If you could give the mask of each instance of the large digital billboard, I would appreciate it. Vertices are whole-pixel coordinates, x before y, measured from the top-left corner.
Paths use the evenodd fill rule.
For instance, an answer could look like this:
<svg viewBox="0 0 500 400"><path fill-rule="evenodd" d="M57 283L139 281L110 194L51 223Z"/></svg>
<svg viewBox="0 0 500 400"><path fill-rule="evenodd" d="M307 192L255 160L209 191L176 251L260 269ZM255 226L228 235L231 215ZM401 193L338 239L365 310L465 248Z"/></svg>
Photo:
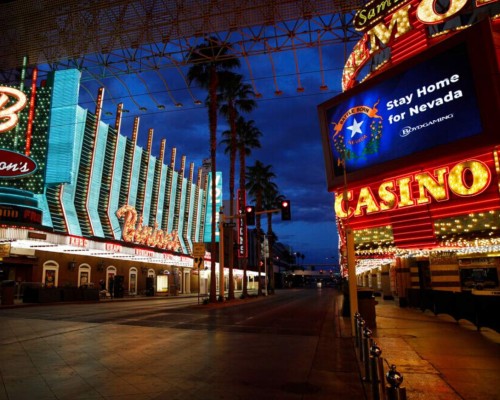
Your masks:
<svg viewBox="0 0 500 400"><path fill-rule="evenodd" d="M450 149L458 143L467 143L470 147L484 143L485 119L498 118L484 108L484 104L494 99L498 103L498 88L485 88L491 75L487 73L491 67L483 67L484 78L478 82L478 64L490 62L490 56L485 60L478 59L477 49L471 52L471 40L449 40L446 45L401 64L399 68L393 68L371 80L360 84L356 87L319 106L329 191L344 184L344 166L347 178L356 180L376 174L382 169L397 169L405 166L404 160L414 164L440 156L437 149ZM478 41L474 46L481 47L486 45ZM488 124L491 131L492 122Z"/></svg>
<svg viewBox="0 0 500 400"><path fill-rule="evenodd" d="M403 73L372 87L368 90L352 97L328 111L327 116L331 141L331 150L334 158L345 160L347 171L354 171L430 148L466 137L479 134L482 130L471 70L469 65L465 46L461 45L448 52L414 66Z"/></svg>

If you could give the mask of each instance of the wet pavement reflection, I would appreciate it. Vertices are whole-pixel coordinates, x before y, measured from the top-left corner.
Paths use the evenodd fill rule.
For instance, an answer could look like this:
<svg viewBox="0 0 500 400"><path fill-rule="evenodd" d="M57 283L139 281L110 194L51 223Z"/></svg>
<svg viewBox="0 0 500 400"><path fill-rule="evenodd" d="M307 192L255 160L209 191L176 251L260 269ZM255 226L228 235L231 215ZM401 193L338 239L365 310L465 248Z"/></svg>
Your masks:
<svg viewBox="0 0 500 400"><path fill-rule="evenodd" d="M333 291L290 290L271 296L212 305L191 305L178 308L174 301L190 302L186 299L141 301L30 307L0 310L1 335L0 352L3 387L0 399L255 399L323 399L342 394L342 399L364 399L365 395L359 376L351 338L339 336L336 296ZM353 381L352 388L346 394L345 381ZM330 356L336 346L335 357Z"/></svg>

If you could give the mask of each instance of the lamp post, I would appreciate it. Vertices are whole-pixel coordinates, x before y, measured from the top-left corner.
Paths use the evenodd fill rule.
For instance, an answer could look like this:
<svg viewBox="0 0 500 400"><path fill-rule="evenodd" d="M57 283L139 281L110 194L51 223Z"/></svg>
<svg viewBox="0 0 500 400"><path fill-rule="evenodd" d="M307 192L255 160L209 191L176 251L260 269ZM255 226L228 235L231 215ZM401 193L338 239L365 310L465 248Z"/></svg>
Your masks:
<svg viewBox="0 0 500 400"><path fill-rule="evenodd" d="M199 262L198 265L198 297L197 295L198 300L198 304L200 304L200 293L201 289L200 282L201 284L201 279L200 274L201 276L201 270L200 266L201 262Z"/></svg>
<svg viewBox="0 0 500 400"><path fill-rule="evenodd" d="M267 260L267 259L269 255L269 245L267 235L265 235L264 238L263 254L264 262L265 275L264 284L265 288L264 293L266 297L268 294L268 288L267 290L268 285Z"/></svg>
<svg viewBox="0 0 500 400"><path fill-rule="evenodd" d="M244 218L246 214L241 214L229 216L225 216L223 212L223 207L221 206L219 214L219 278L219 301L225 301L225 283L224 270L225 266L224 247L224 228L227 227L232 229L237 225L233 222L225 223L226 219L231 220L237 218ZM230 243L231 247L234 243ZM231 264L234 260L230 260ZM230 280L232 277L230 274Z"/></svg>
<svg viewBox="0 0 500 400"><path fill-rule="evenodd" d="M347 213L346 220L345 229L347 252L348 282L349 292L350 315L352 332L353 336L355 335L356 325L355 315L358 311L357 287L356 280L355 250L354 235L349 223L350 216L349 215L349 197L347 187L346 163L345 152L344 150L344 159L342 160L343 168L344 187L343 196L343 200L346 204Z"/></svg>
<svg viewBox="0 0 500 400"><path fill-rule="evenodd" d="M348 226L346 227L347 253L348 275L349 294L350 308L351 327L353 336L355 333L355 315L358 311L357 285L356 280L355 252L354 240L354 236L351 228Z"/></svg>

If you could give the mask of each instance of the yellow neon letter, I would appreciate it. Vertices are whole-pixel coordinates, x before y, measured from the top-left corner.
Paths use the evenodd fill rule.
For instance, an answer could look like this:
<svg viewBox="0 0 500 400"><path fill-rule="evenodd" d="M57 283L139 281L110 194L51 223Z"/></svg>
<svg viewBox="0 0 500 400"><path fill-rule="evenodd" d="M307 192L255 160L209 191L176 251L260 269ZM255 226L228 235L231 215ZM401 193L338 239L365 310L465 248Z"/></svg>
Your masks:
<svg viewBox="0 0 500 400"><path fill-rule="evenodd" d="M387 45L391 39L395 24L397 28L394 38L398 38L408 32L411 28L409 20L409 10L411 6L411 4L401 8L394 13L388 27L382 22L378 24L366 33L370 36L370 52L371 54L379 49L376 39L378 38L384 45Z"/></svg>
<svg viewBox="0 0 500 400"><path fill-rule="evenodd" d="M417 11L416 15L419 20L424 23L429 24L435 24L443 22L446 19L454 15L459 11L467 4L468 0L451 0L447 11L441 14L437 13L435 7L434 7L436 0L422 0L420 4L417 7Z"/></svg>
<svg viewBox="0 0 500 400"><path fill-rule="evenodd" d="M336 216L339 218L347 218L351 216L352 216L353 210L350 206L347 212L346 210L345 212L344 205L347 205L347 202L352 200L353 194L352 190L349 190L344 193L338 192L335 197L335 203L334 207ZM346 197L346 201L344 201L344 197Z"/></svg>
<svg viewBox="0 0 500 400"><path fill-rule="evenodd" d="M397 197L393 190L395 190L393 181L388 181L382 183L379 188L378 193L380 200L381 198L380 209L381 211L385 211L393 209L397 206Z"/></svg>
<svg viewBox="0 0 500 400"><path fill-rule="evenodd" d="M363 187L360 191L357 203L356 210L354 214L355 216L359 216L363 215L363 207L366 207L366 214L375 213L381 211L378 205L370 188L368 187Z"/></svg>
<svg viewBox="0 0 500 400"><path fill-rule="evenodd" d="M477 160L468 160L470 161L463 162L456 165L451 169L448 180L449 187L454 193L460 196L473 196L482 193L489 185L491 181L491 174L487 165ZM470 171L473 179L471 185L468 187L464 175L465 171Z"/></svg>
<svg viewBox="0 0 500 400"><path fill-rule="evenodd" d="M419 197L417 200L417 204L427 204L431 202L431 199L428 194L433 197L437 201L442 201L448 199L446 184L444 176L447 171L447 168L442 168L434 171L434 175L437 177L432 176L427 172L415 175L415 179L418 183L419 191Z"/></svg>
<svg viewBox="0 0 500 400"><path fill-rule="evenodd" d="M412 198L411 187L411 183L414 179L411 177L406 177L401 179L397 180L397 184L399 188L400 194L400 200L398 205L398 209L399 208L416 205L413 199Z"/></svg>

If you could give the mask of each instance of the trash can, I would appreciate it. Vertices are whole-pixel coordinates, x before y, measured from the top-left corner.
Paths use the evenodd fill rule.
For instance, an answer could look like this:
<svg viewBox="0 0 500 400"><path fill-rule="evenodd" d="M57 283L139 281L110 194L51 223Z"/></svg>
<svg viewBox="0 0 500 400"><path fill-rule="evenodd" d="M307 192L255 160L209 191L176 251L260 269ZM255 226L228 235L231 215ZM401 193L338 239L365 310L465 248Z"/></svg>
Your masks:
<svg viewBox="0 0 500 400"><path fill-rule="evenodd" d="M14 303L15 281L13 280L6 280L1 282L1 304L4 305L13 305Z"/></svg>
<svg viewBox="0 0 500 400"><path fill-rule="evenodd" d="M365 321L368 328L372 329L376 328L376 318L375 305L379 303L375 299L372 289L366 288L359 288L359 286L357 290L358 304L358 311L361 316Z"/></svg>

